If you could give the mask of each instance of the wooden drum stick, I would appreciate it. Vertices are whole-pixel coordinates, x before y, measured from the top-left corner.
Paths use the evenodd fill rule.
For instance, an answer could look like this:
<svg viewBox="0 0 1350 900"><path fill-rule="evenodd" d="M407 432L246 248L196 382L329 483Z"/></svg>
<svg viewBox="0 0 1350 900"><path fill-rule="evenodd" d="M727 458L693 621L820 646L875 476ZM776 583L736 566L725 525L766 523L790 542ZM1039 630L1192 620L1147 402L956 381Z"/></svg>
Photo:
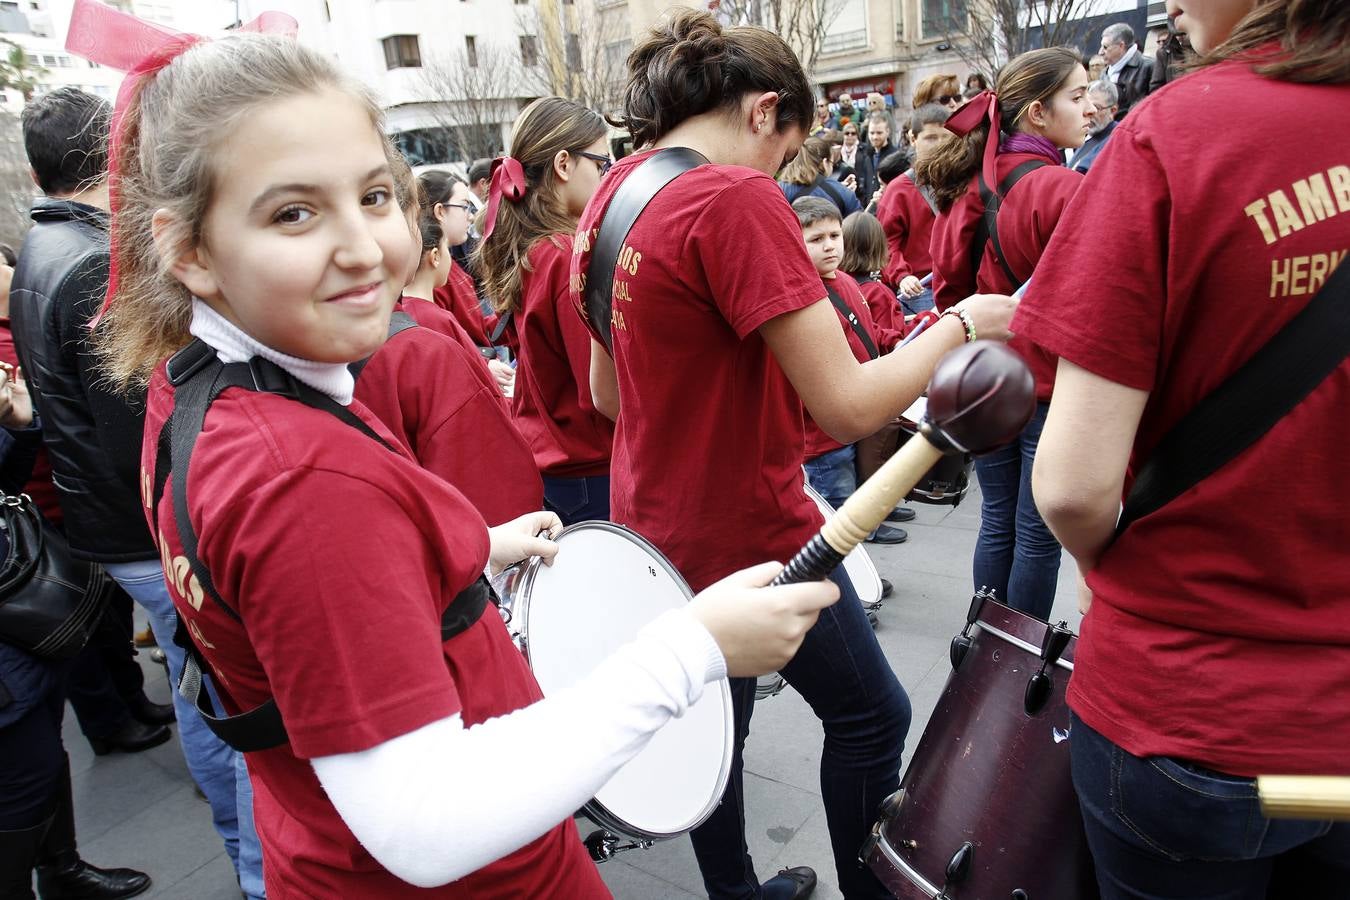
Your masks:
<svg viewBox="0 0 1350 900"><path fill-rule="evenodd" d="M1257 787L1263 814L1272 818L1350 821L1350 777L1320 776L1262 776L1257 778Z"/></svg>

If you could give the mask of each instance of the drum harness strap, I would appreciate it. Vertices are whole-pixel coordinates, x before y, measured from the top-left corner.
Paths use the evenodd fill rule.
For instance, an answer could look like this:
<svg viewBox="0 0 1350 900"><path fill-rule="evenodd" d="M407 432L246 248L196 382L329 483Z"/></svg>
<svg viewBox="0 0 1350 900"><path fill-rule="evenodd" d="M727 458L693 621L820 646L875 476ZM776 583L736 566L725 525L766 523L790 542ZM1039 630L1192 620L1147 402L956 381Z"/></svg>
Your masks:
<svg viewBox="0 0 1350 900"><path fill-rule="evenodd" d="M607 348L613 353L612 324L614 275L620 253L629 232L648 203L671 182L686 171L708 163L707 159L692 149L681 147L659 149L636 167L615 192L600 222L588 266L584 298L586 314L592 325L602 336Z"/></svg>
<svg viewBox="0 0 1350 900"><path fill-rule="evenodd" d="M1117 539L1133 522L1163 507L1241 454L1305 399L1350 356L1350 265L1342 261L1310 302L1246 362L1204 398L1167 433L1139 471L1126 500L1115 533Z"/></svg>
<svg viewBox="0 0 1350 900"><path fill-rule="evenodd" d="M175 390L174 411L161 430L158 441L151 510L156 535L160 534L157 511L169 478L173 479L174 517L184 556L204 595L234 621L243 622L238 612L220 597L209 571L198 556L199 541L190 519L187 497L188 472L193 449L211 403L229 387L275 394L330 413L392 452L398 452L352 411L318 391L302 383L274 363L255 357L244 363L222 363L209 345L197 339L169 359L166 373ZM254 752L284 746L289 740L274 697L246 712L232 716L218 715L208 691L202 689L202 674L209 666L181 617L176 615L175 643L185 650L185 664L177 689L196 708L211 731L226 744L239 752ZM475 624L494 596L486 579L481 577L453 599L442 615L441 626L443 643ZM390 325L390 337L416 325L406 313L395 313ZM368 360L351 364L356 375Z"/></svg>
<svg viewBox="0 0 1350 900"><path fill-rule="evenodd" d="M972 275L979 272L987 243L993 242L996 260L1013 286L1014 291L1025 283L1027 278L1018 278L1007 261L998 236L997 217L1003 200L1015 185L1025 176L1035 170L1051 164L1043 160L1029 160L1016 166L998 185L996 190L991 190L985 181L982 173L978 175L979 195L984 208L976 230L971 249Z"/></svg>
<svg viewBox="0 0 1350 900"><path fill-rule="evenodd" d="M827 283L826 288L829 299L841 316L843 316L862 343L871 360L878 359L879 354L877 346L853 309L842 299L833 286Z"/></svg>

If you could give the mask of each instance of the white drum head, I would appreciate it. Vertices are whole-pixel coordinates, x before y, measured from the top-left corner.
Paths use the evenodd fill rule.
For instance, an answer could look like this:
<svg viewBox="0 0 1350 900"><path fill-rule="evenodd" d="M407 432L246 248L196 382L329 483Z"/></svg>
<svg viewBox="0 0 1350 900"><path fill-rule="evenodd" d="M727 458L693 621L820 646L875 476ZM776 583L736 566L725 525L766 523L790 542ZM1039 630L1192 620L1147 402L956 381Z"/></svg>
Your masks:
<svg viewBox="0 0 1350 900"><path fill-rule="evenodd" d="M604 522L585 522L565 529L559 539L560 550L551 567L532 561L521 589L524 598L522 627L528 661L545 696L576 683L662 613L688 603L693 594L672 566L653 546L629 530ZM706 686L702 697L681 718L673 719L655 734L647 746L603 786L586 810L601 825L637 837L664 838L684 833L704 821L722 797L730 770L733 729L729 687L725 679Z"/></svg>
<svg viewBox="0 0 1350 900"><path fill-rule="evenodd" d="M844 559L843 567L860 599L865 604L874 604L882 599L882 586L880 576L862 544L858 544ZM817 505L827 521L834 516L837 511L819 494L808 483L805 487L806 492Z"/></svg>

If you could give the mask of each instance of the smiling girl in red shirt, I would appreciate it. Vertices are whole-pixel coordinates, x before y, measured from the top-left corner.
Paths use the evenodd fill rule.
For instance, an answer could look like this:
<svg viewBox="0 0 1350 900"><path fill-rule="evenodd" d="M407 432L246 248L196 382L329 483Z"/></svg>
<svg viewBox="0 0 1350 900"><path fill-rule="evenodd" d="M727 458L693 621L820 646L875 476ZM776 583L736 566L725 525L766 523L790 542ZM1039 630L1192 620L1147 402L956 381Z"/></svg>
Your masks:
<svg viewBox="0 0 1350 900"><path fill-rule="evenodd" d="M556 555L557 516L542 511L489 531L459 491L417 465L395 437L352 396L351 364L380 348L415 251L396 193L392 157L378 104L327 58L290 40L239 33L211 43L141 32L162 46L135 68L114 131L112 292L97 340L110 378L120 386L149 382L143 464L148 518L170 567L175 603L231 714L274 701L286 738L248 753L269 898L406 897L425 887L430 897L608 897L570 817L669 717L680 714L718 676L768 671L787 659L834 589L823 583L758 590L780 567L772 564L742 575L664 617L569 691L544 699L499 616L489 607L444 639L441 617L483 573L531 554ZM167 375L165 357L191 343L195 373L220 378L219 364L247 363L255 378L282 391L230 386L211 404L192 453L185 497L170 479L158 504L153 501L158 438L181 395ZM181 503L197 537L200 578L189 567L176 513Z"/></svg>
<svg viewBox="0 0 1350 900"><path fill-rule="evenodd" d="M609 165L606 124L597 114L572 101L551 97L535 101L523 111L513 127L510 156L494 161L491 194L485 215L484 236L476 251L477 268L500 315L512 315L507 329L518 356L512 405L518 426L531 446L543 480L545 502L566 524L591 519L608 519L610 458L614 431L613 422L596 409L589 386L590 338L569 301L569 269L577 220Z"/></svg>
<svg viewBox="0 0 1350 900"><path fill-rule="evenodd" d="M1087 95L1087 73L1076 50L1052 48L1020 54L1000 71L995 91L979 94L950 117L945 126L952 134L914 164L918 183L933 189L940 213L934 227L931 246L937 307L943 310L976 290L1010 293L1029 278L1064 209L1082 182L1081 174L1063 166L1061 150L1083 145L1095 108ZM1036 380L1037 411L1015 443L975 459L982 497L981 523L973 562L974 586L991 588L999 600L1045 620L1051 613L1062 550L1038 514L1030 487L1032 463L1053 386L1053 358L1024 337L1015 335L1009 344L1027 361ZM980 229L986 204L981 197L981 183L1004 196L997 215L996 235L983 239Z"/></svg>

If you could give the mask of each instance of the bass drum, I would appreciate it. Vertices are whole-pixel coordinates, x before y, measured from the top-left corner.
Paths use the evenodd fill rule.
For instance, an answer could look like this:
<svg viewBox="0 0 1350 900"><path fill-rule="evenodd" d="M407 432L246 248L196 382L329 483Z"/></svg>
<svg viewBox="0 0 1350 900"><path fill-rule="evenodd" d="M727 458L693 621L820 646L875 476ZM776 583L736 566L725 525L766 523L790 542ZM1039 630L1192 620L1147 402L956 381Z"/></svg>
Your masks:
<svg viewBox="0 0 1350 900"><path fill-rule="evenodd" d="M1052 626L977 594L965 630L952 643L953 670L897 792L884 802L881 817L859 855L889 890L902 900L1096 900L1099 896L1069 767L1070 717L1064 694L1073 666L1075 637L1064 625Z"/></svg>
<svg viewBox="0 0 1350 900"><path fill-rule="evenodd" d="M533 558L509 568L492 580L508 627L546 697L578 682L662 613L686 605L694 596L678 572L654 546L634 532L608 522L587 521L565 528L558 537L559 551L550 567ZM725 791L731 767L734 729L729 684L725 679L706 686L701 698L682 715L663 726L643 749L606 783L581 811L605 830L643 842L664 840L687 833L711 815Z"/></svg>

